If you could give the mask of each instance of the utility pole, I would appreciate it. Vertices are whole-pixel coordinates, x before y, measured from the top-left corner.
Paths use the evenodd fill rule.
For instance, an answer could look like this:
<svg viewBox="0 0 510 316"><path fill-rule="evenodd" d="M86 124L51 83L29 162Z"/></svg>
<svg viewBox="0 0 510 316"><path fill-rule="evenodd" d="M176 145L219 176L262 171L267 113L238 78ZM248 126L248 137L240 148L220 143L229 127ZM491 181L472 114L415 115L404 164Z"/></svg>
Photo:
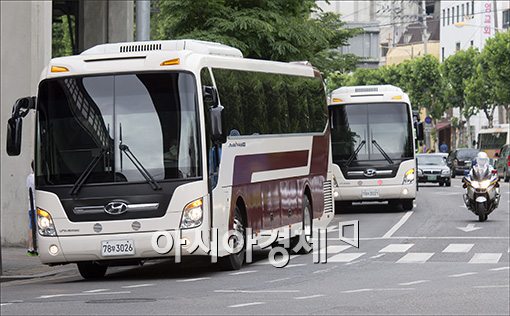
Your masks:
<svg viewBox="0 0 510 316"><path fill-rule="evenodd" d="M150 40L150 0L136 0L136 41L146 41Z"/></svg>
<svg viewBox="0 0 510 316"><path fill-rule="evenodd" d="M429 35L427 31L427 21L426 4L426 0L422 0L422 15L421 13L422 19L422 39L424 47L424 55L427 55L428 53L428 37Z"/></svg>

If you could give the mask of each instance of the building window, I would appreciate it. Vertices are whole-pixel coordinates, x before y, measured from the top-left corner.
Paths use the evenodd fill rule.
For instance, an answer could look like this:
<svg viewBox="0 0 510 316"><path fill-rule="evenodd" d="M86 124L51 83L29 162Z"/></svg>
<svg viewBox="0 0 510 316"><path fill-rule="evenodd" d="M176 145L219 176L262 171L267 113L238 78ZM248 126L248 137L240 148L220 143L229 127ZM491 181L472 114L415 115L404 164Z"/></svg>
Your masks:
<svg viewBox="0 0 510 316"><path fill-rule="evenodd" d="M456 42L456 49L454 50L459 51L460 51L461 46L460 42Z"/></svg>
<svg viewBox="0 0 510 316"><path fill-rule="evenodd" d="M450 25L450 9L447 9L447 25Z"/></svg>
<svg viewBox="0 0 510 316"><path fill-rule="evenodd" d="M462 3L461 10L462 10L461 13L461 21L464 21L465 11L464 3L463 5Z"/></svg>
<svg viewBox="0 0 510 316"><path fill-rule="evenodd" d="M442 62L444 62L445 56L445 50L443 46L441 49L441 56Z"/></svg>
<svg viewBox="0 0 510 316"><path fill-rule="evenodd" d="M459 22L460 20L460 13L459 6L458 4L456 8L457 12L457 17L456 21Z"/></svg>
<svg viewBox="0 0 510 316"><path fill-rule="evenodd" d="M469 8L469 2L467 2L466 5L466 16L469 16L470 13Z"/></svg>
<svg viewBox="0 0 510 316"><path fill-rule="evenodd" d="M471 15L473 18L475 13L474 4L475 6L475 1L473 1L475 0L471 1Z"/></svg>
<svg viewBox="0 0 510 316"><path fill-rule="evenodd" d="M508 29L510 26L510 9L503 11L502 16L503 21L502 22L502 27L506 29Z"/></svg>
<svg viewBox="0 0 510 316"><path fill-rule="evenodd" d="M452 7L452 24L456 23L455 22L455 7Z"/></svg>
<svg viewBox="0 0 510 316"><path fill-rule="evenodd" d="M445 11L443 8L442 13L442 25L445 26L445 19L446 19L445 15Z"/></svg>
<svg viewBox="0 0 510 316"><path fill-rule="evenodd" d="M470 46L473 47L474 46L474 42L472 39L470 42Z"/></svg>

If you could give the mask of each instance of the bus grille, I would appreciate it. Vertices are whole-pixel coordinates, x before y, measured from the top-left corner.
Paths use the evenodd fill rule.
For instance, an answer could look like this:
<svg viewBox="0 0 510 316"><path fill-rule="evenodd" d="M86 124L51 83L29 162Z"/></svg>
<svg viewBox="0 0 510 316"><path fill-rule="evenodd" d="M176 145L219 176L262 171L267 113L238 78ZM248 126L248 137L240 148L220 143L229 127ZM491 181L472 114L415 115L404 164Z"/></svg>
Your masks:
<svg viewBox="0 0 510 316"><path fill-rule="evenodd" d="M323 185L324 187L324 212L332 212L333 210L333 203L334 203L332 191L332 185L331 181L324 181Z"/></svg>

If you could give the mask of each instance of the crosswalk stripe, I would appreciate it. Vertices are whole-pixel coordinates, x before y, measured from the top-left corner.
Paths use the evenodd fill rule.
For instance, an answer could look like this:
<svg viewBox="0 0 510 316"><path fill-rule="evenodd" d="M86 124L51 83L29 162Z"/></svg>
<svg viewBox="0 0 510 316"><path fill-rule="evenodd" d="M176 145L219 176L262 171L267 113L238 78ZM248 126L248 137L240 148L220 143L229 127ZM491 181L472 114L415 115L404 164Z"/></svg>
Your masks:
<svg viewBox="0 0 510 316"><path fill-rule="evenodd" d="M435 253L408 253L398 260L397 263L424 263L431 258L434 254Z"/></svg>
<svg viewBox="0 0 510 316"><path fill-rule="evenodd" d="M457 244L453 243L451 244L450 244L441 252L446 253L465 253L469 252L474 245L475 244Z"/></svg>
<svg viewBox="0 0 510 316"><path fill-rule="evenodd" d="M498 263L502 255L502 253L475 253L474 255L469 262L469 263L478 264L483 264Z"/></svg>
<svg viewBox="0 0 510 316"><path fill-rule="evenodd" d="M335 255L330 258L328 258L328 262L350 262L364 255L366 253L342 253Z"/></svg>
<svg viewBox="0 0 510 316"><path fill-rule="evenodd" d="M397 253L401 253L406 252L415 244L391 244L378 251L380 252Z"/></svg>
<svg viewBox="0 0 510 316"><path fill-rule="evenodd" d="M351 246L345 245L333 245L331 246L327 246L326 250L326 254L336 254L341 252L347 249L351 248ZM324 250L324 248L322 248L321 251L322 253Z"/></svg>

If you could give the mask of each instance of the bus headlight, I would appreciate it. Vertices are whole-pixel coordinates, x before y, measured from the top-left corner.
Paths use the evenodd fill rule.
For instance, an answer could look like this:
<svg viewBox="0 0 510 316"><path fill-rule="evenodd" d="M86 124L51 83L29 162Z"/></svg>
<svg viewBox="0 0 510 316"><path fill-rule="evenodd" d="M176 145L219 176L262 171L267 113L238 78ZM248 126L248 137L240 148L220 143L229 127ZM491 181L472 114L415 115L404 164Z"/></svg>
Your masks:
<svg viewBox="0 0 510 316"><path fill-rule="evenodd" d="M56 232L52 218L50 214L46 211L42 209L38 208L37 209L37 223L39 234L43 236L56 236Z"/></svg>
<svg viewBox="0 0 510 316"><path fill-rule="evenodd" d="M187 204L184 208L180 226L181 229L193 228L201 225L203 218L203 202L201 198Z"/></svg>
<svg viewBox="0 0 510 316"><path fill-rule="evenodd" d="M403 184L412 184L415 179L415 169L413 168L411 169L410 169L406 172L403 180Z"/></svg>

